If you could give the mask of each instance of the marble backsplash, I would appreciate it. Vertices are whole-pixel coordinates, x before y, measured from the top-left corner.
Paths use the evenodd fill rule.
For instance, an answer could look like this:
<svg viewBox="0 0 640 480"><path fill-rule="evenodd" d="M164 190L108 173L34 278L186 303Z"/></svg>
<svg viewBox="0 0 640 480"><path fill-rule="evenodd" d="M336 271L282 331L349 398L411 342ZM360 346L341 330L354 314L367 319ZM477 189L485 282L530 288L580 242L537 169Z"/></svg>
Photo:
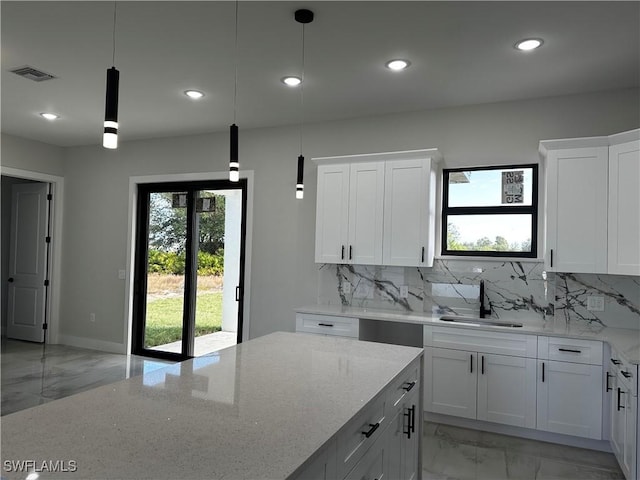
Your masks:
<svg viewBox="0 0 640 480"><path fill-rule="evenodd" d="M335 304L392 310L478 315L480 306L479 298L480 280L484 280L485 294L485 308L491 307L491 317L534 323L552 320L556 322L582 322L587 329L598 330L605 326L640 329L640 278L630 276L558 273L546 273L541 262L455 260L435 260L433 268L367 266L322 264L318 272L318 304ZM591 296L603 297L604 311L587 310L587 299Z"/></svg>

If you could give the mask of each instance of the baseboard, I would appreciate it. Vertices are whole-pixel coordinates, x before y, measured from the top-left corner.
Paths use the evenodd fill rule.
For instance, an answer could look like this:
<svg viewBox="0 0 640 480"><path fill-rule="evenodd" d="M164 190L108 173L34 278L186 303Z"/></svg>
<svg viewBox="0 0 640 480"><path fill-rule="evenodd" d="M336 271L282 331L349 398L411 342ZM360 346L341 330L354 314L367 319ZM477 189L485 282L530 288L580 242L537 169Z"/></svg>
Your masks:
<svg viewBox="0 0 640 480"><path fill-rule="evenodd" d="M478 430L536 440L588 449L602 451L611 453L612 452L609 442L605 440L596 440L554 433L519 427L498 424L479 420L475 420L440 414L424 411L424 420L427 421Z"/></svg>
<svg viewBox="0 0 640 480"><path fill-rule="evenodd" d="M118 343L99 340L63 334L58 334L58 344L61 344L75 347L96 350L112 353L123 354L127 353L126 345Z"/></svg>

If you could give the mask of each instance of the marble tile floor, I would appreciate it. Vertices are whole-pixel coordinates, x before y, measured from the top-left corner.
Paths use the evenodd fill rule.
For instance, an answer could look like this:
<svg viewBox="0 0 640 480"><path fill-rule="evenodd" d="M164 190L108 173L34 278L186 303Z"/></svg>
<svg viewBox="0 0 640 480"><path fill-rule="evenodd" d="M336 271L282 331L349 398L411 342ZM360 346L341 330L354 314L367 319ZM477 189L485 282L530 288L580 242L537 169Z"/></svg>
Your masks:
<svg viewBox="0 0 640 480"><path fill-rule="evenodd" d="M173 362L131 355L114 354L60 345L47 345L43 357L43 345L3 338L0 342L0 368L1 372L0 387L1 393L0 414L5 415L77 393L167 366Z"/></svg>
<svg viewBox="0 0 640 480"><path fill-rule="evenodd" d="M608 479L625 480L613 454L609 453L566 446L440 424L425 422L422 453L423 457L423 480L577 480Z"/></svg>

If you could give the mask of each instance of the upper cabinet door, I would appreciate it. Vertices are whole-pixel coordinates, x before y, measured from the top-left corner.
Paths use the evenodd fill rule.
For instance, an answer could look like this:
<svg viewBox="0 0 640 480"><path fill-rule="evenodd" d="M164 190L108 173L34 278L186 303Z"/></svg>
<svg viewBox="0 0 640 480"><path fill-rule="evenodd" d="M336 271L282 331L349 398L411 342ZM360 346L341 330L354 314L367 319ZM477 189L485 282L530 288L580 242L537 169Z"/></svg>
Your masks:
<svg viewBox="0 0 640 480"><path fill-rule="evenodd" d="M315 262L320 263L346 263L346 253L348 238L348 225L349 221L348 214L350 165L320 165L318 169L318 181L316 215L316 229Z"/></svg>
<svg viewBox="0 0 640 480"><path fill-rule="evenodd" d="M431 158L387 162L385 166L383 253L383 264L398 266L432 266L434 250L435 200L435 173L431 169Z"/></svg>
<svg viewBox="0 0 640 480"><path fill-rule="evenodd" d="M349 205L349 215L348 222L349 226L348 243L348 263L376 265L382 264L383 203L384 197L384 162L352 163L350 172Z"/></svg>
<svg viewBox="0 0 640 480"><path fill-rule="evenodd" d="M608 146L551 150L547 154L547 242L545 259L546 267L552 271L582 273L607 273L607 258Z"/></svg>
<svg viewBox="0 0 640 480"><path fill-rule="evenodd" d="M609 206L608 223L609 237L608 260L608 272L612 274L640 275L640 190L638 186L640 179L640 141L637 140L609 147Z"/></svg>

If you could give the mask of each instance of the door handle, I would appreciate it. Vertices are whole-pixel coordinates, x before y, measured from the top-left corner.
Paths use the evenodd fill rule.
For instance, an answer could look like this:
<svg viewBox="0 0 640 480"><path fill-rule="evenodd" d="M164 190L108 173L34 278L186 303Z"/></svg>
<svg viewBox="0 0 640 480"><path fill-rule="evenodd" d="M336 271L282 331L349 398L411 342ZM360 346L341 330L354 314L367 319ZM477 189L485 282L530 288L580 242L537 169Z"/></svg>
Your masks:
<svg viewBox="0 0 640 480"><path fill-rule="evenodd" d="M13 283L14 282L14 278L12 277L11 276L8 280L9 283Z"/></svg>
<svg viewBox="0 0 640 480"><path fill-rule="evenodd" d="M611 391L612 389L609 384L609 378L613 377L614 376L609 373L610 372L606 372L606 392Z"/></svg>
<svg viewBox="0 0 640 480"><path fill-rule="evenodd" d="M481 357L481 374L484 375L485 365L485 358L483 354Z"/></svg>
<svg viewBox="0 0 640 480"><path fill-rule="evenodd" d="M550 249L550 266L552 269L553 265L553 249Z"/></svg>
<svg viewBox="0 0 640 480"><path fill-rule="evenodd" d="M542 362L542 381L544 384L545 380L545 364L546 363Z"/></svg>
<svg viewBox="0 0 640 480"><path fill-rule="evenodd" d="M380 424L378 421L377 423L373 424L369 424L370 429L369 430L365 432L360 432L367 438L371 437L375 431L379 428Z"/></svg>
<svg viewBox="0 0 640 480"><path fill-rule="evenodd" d="M235 295L235 299L238 303L240 301L241 291L240 286L236 286Z"/></svg>
<svg viewBox="0 0 640 480"><path fill-rule="evenodd" d="M473 354L470 354L470 373L473 373Z"/></svg>
<svg viewBox="0 0 640 480"><path fill-rule="evenodd" d="M407 392L411 390L416 384L415 380L411 382L405 382L405 386L404 386L401 388Z"/></svg>
<svg viewBox="0 0 640 480"><path fill-rule="evenodd" d="M352 247L350 244L349 249L349 260L352 260Z"/></svg>
<svg viewBox="0 0 640 480"><path fill-rule="evenodd" d="M422 247L421 252L421 262L424 263L425 259L425 247Z"/></svg>
<svg viewBox="0 0 640 480"><path fill-rule="evenodd" d="M343 244L341 247L341 259L344 260L345 252L345 248Z"/></svg>
<svg viewBox="0 0 640 480"><path fill-rule="evenodd" d="M620 411L620 410L626 408L623 406L621 406L621 394L627 392L623 392L618 386L617 391L617 410Z"/></svg>

